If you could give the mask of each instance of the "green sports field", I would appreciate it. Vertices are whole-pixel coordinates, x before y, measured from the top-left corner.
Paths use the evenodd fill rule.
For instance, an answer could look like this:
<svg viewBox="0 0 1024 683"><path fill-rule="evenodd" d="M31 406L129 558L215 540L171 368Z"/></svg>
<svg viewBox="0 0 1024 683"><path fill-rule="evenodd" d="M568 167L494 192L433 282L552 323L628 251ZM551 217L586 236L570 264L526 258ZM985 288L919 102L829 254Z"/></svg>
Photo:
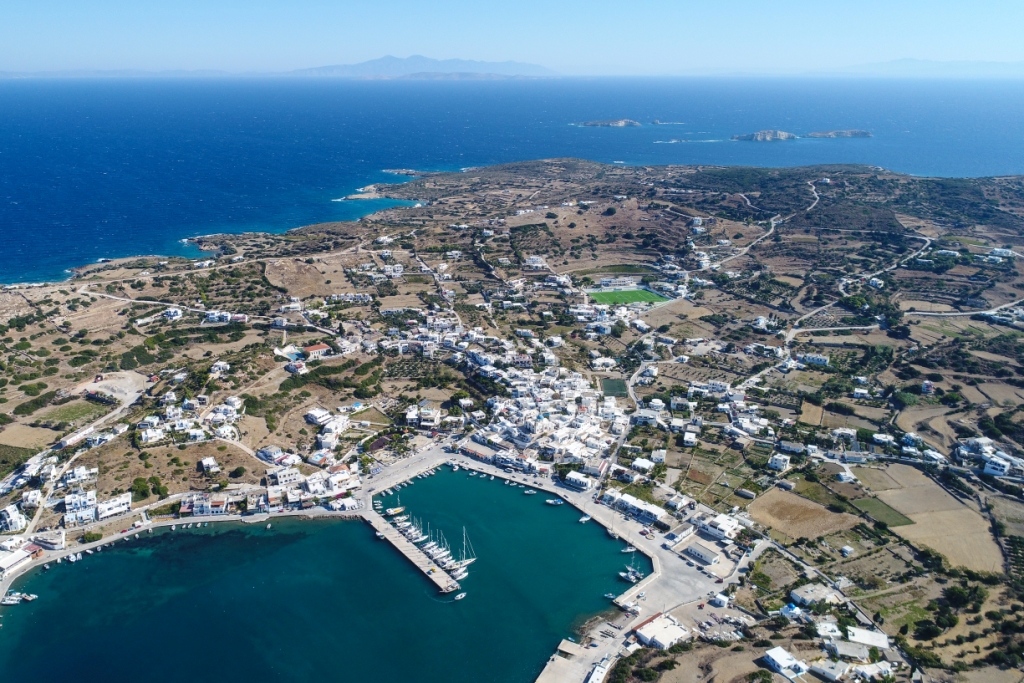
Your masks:
<svg viewBox="0 0 1024 683"><path fill-rule="evenodd" d="M614 291L600 292L587 292L594 302L601 304L618 304L638 302L659 302L668 300L667 298L646 290L639 289L635 290Z"/></svg>
<svg viewBox="0 0 1024 683"><path fill-rule="evenodd" d="M605 378L601 380L602 382L602 389L606 396L621 397L628 397L628 392L626 382L620 379Z"/></svg>

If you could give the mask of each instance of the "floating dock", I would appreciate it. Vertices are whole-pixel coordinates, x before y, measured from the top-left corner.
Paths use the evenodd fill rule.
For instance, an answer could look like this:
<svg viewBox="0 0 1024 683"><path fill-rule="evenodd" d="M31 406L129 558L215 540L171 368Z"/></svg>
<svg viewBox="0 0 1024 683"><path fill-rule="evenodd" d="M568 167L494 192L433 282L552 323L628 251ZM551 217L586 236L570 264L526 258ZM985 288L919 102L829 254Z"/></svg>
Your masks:
<svg viewBox="0 0 1024 683"><path fill-rule="evenodd" d="M364 510L362 516L368 523L417 567L444 593L454 592L460 588L460 584L454 580L431 559L376 512L371 510Z"/></svg>

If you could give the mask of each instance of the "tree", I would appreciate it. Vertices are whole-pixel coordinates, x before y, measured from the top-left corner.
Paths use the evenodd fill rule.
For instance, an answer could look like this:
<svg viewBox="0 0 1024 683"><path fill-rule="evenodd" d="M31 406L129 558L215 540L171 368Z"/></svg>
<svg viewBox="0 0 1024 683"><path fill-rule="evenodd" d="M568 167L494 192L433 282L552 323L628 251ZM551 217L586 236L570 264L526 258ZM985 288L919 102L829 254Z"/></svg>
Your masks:
<svg viewBox="0 0 1024 683"><path fill-rule="evenodd" d="M239 478L243 476L246 472L246 467L240 466L230 472L230 477L235 478Z"/></svg>
<svg viewBox="0 0 1024 683"><path fill-rule="evenodd" d="M130 489L134 501L137 502L144 500L150 496L150 486L148 481L145 478L139 477L134 479Z"/></svg>

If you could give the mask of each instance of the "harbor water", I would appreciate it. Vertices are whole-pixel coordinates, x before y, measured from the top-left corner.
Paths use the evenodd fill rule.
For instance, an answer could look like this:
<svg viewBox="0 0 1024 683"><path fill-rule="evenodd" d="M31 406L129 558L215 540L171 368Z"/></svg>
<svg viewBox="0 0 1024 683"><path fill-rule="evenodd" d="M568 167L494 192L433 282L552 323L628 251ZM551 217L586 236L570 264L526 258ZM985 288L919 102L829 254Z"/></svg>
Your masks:
<svg viewBox="0 0 1024 683"><path fill-rule="evenodd" d="M154 683L223 678L289 682L337 676L347 680L527 683L537 676L561 638L575 636L574 629L610 606L602 594L624 590L622 545L594 523L579 524L580 513L568 505L546 506L547 494L523 495L524 489L446 469L384 499L427 521L461 551L463 525L479 558L461 584L467 598L457 602L452 595L444 595L389 544L376 538L371 526L359 521L279 519L272 526L225 523L198 529L161 530L84 557L84 561L36 571L15 583L13 589L38 594L39 600L4 609L0 637L0 669L10 681L35 677L45 669L46 679L112 680L141 677Z"/></svg>

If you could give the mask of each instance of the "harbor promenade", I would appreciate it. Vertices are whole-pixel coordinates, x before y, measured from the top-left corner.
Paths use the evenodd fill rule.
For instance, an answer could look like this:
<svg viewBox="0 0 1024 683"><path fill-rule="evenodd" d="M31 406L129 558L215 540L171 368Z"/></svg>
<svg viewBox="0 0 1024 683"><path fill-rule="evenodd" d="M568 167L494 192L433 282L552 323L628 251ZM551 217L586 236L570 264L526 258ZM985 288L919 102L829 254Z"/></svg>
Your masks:
<svg viewBox="0 0 1024 683"><path fill-rule="evenodd" d="M434 583L442 593L448 593L458 590L461 586L455 581L421 550L414 544L406 538L380 515L372 510L364 509L360 515L365 520L403 555L408 559Z"/></svg>

